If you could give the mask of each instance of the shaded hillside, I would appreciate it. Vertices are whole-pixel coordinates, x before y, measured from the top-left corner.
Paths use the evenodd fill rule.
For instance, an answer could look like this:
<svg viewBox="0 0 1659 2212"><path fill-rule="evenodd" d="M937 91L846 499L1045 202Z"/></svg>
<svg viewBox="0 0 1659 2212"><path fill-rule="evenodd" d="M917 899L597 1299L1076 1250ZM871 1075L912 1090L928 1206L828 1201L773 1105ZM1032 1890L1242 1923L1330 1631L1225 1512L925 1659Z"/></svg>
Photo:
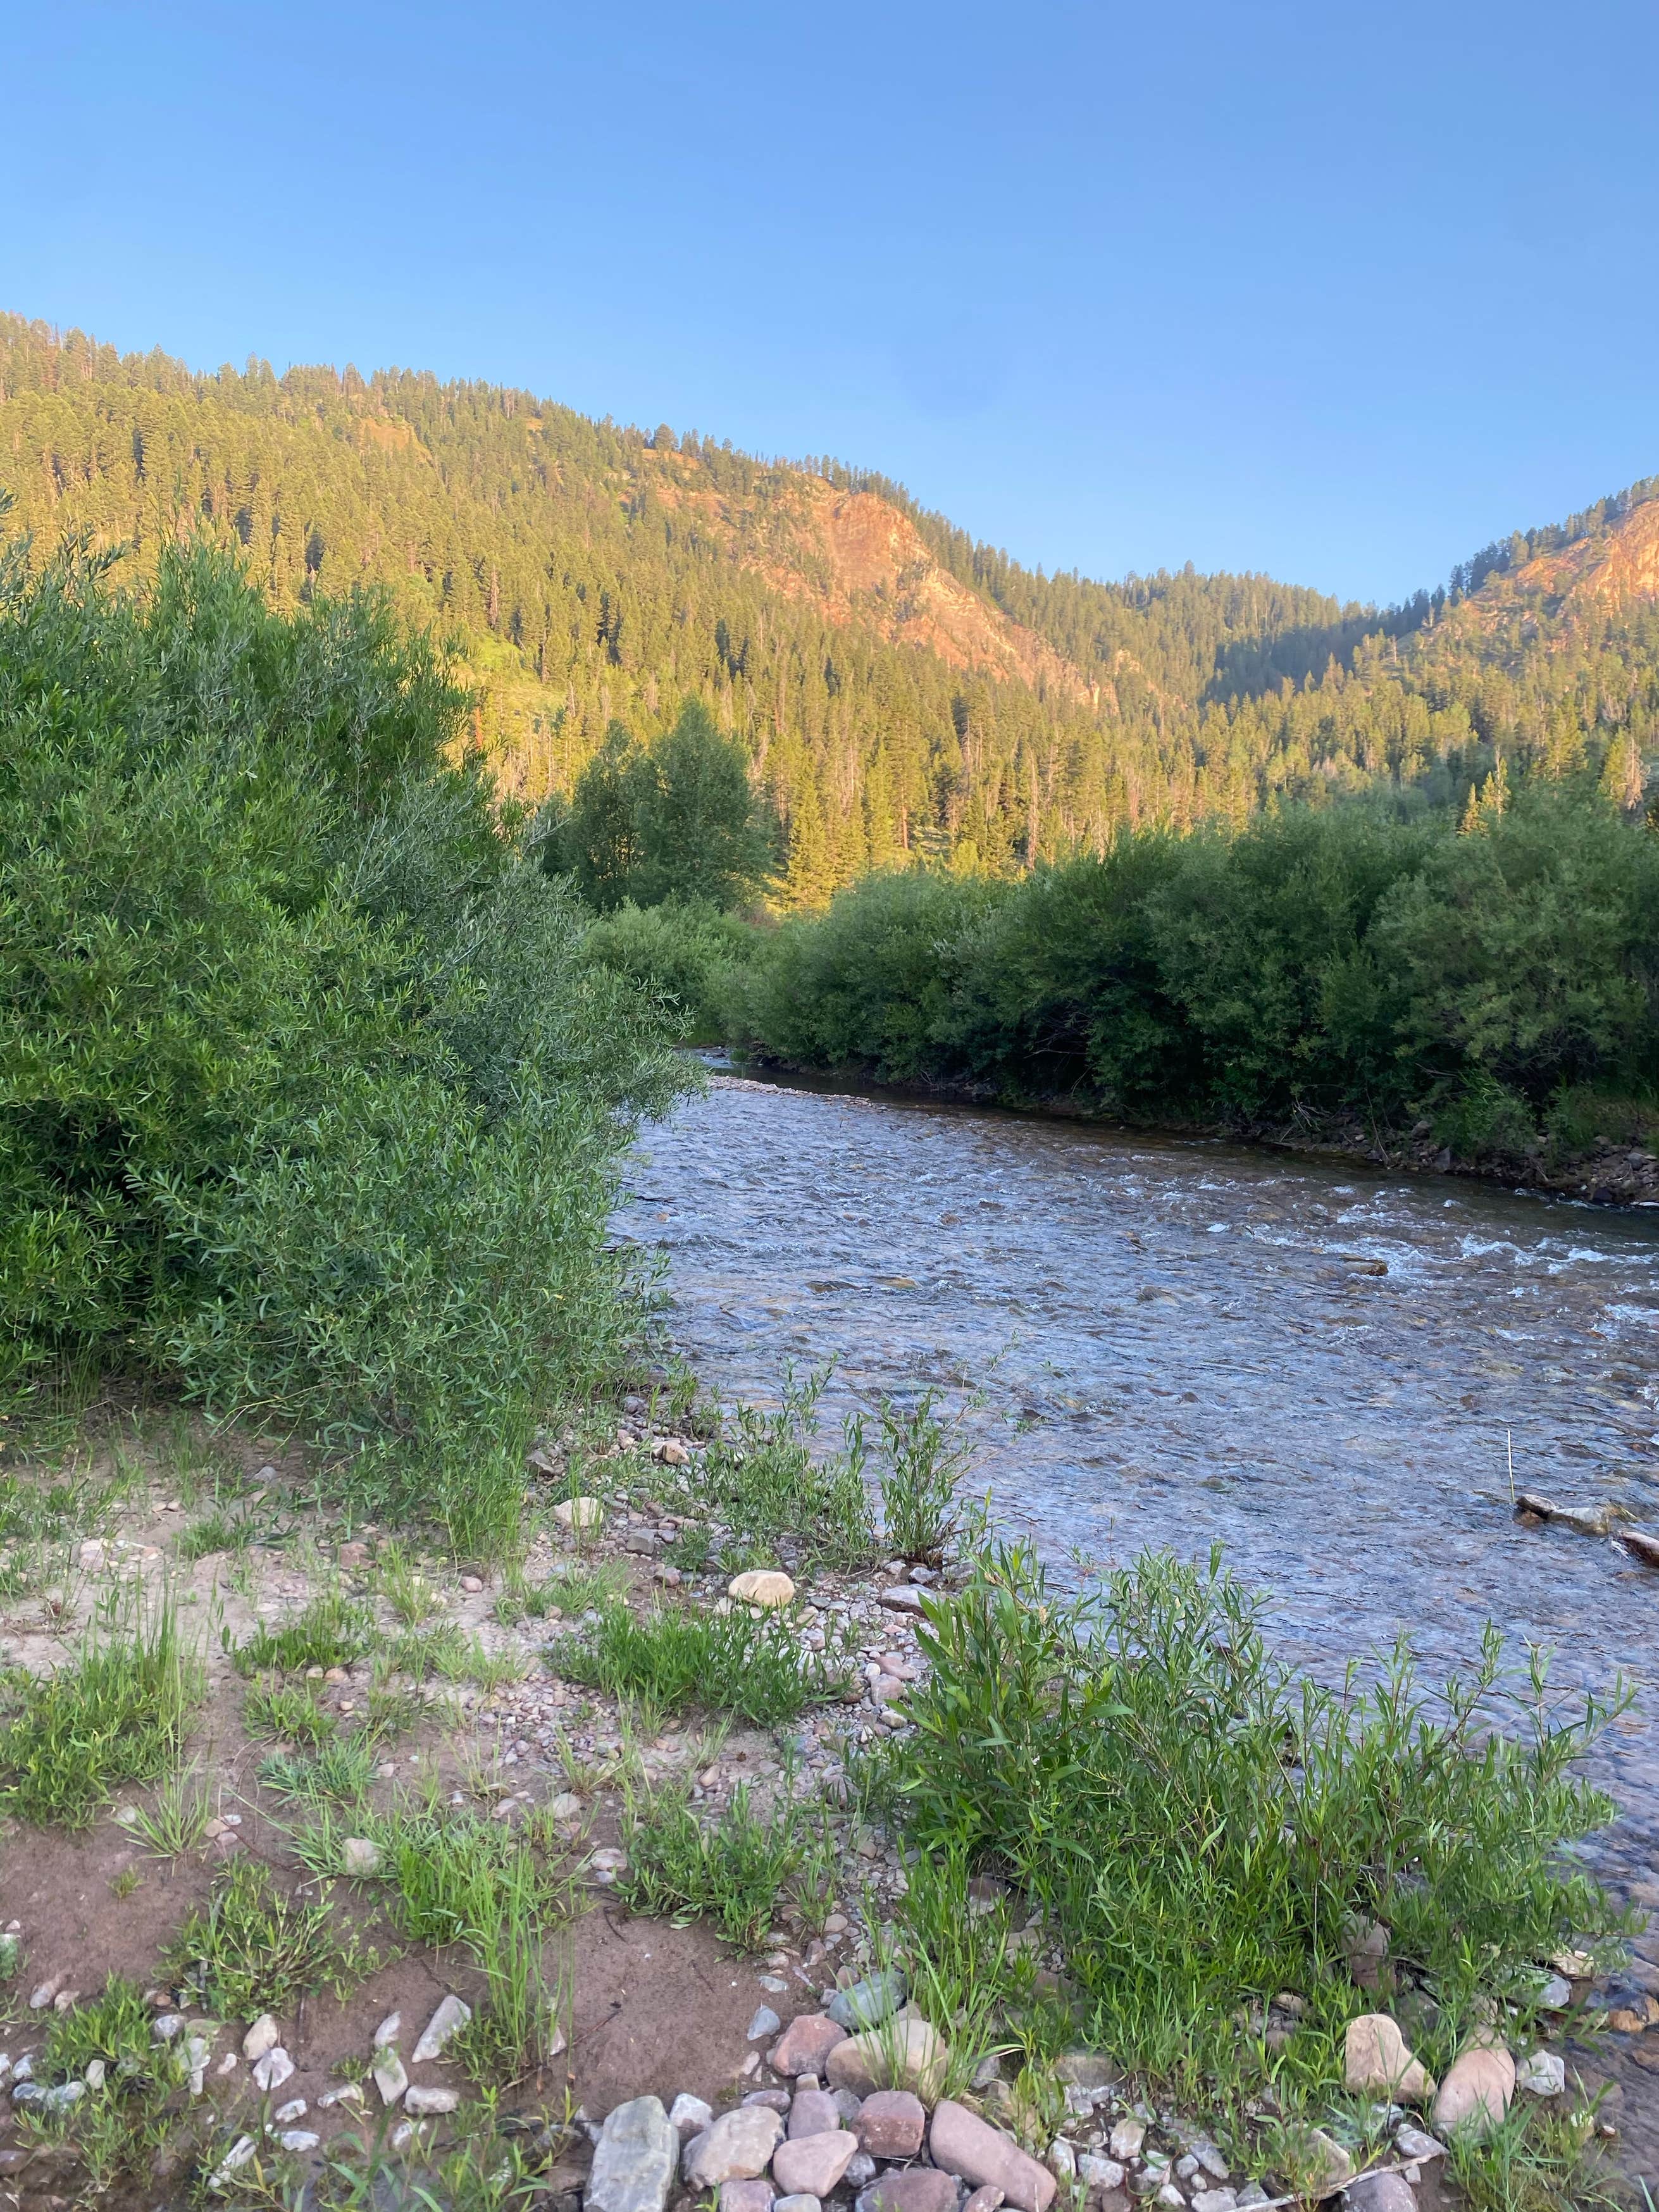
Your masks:
<svg viewBox="0 0 1659 2212"><path fill-rule="evenodd" d="M1495 753L1599 774L1611 746L1646 739L1655 715L1652 568L1632 549L1619 597L1578 587L1598 566L1593 546L1647 521L1604 506L1580 536L1536 556L1573 568L1530 584L1527 563L1484 572L1476 591L1381 614L1258 576L1159 575L1109 585L1029 571L916 506L897 486L829 464L769 465L711 441L594 422L526 392L398 371L228 369L204 376L161 355L122 356L82 336L0 316L0 485L15 496L14 523L51 544L71 529L132 544L129 572L147 574L164 543L198 528L235 545L278 608L369 581L387 586L408 617L455 635L482 696L477 726L507 783L532 798L568 787L615 717L650 735L692 691L739 734L788 831L788 896L811 904L844 880L920 850L1015 869L1032 856L1102 845L1117 823L1243 817L1279 795L1304 799L1401 781L1449 798L1490 768Z"/></svg>

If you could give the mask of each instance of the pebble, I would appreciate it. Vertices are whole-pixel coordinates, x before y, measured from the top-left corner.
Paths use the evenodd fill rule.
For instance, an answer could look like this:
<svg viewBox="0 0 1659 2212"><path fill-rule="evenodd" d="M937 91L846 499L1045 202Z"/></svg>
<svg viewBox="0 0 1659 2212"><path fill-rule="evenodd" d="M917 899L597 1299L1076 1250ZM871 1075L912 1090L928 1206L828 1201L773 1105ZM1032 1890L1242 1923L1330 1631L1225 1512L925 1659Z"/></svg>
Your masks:
<svg viewBox="0 0 1659 2212"><path fill-rule="evenodd" d="M290 2124L306 2117L307 2110L307 2100L297 2097L284 2105L272 2116L278 2125Z"/></svg>
<svg viewBox="0 0 1659 2212"><path fill-rule="evenodd" d="M794 1602L797 1587L789 1575L769 1570L748 1570L734 1577L727 1585L727 1595L735 1601L769 1609L785 1607Z"/></svg>
<svg viewBox="0 0 1659 2212"><path fill-rule="evenodd" d="M960 2191L956 2179L936 2167L919 2166L889 2171L861 2191L856 2200L857 2212L956 2212Z"/></svg>
<svg viewBox="0 0 1659 2212"><path fill-rule="evenodd" d="M397 2041L401 2031L401 2012L394 2011L383 2019L374 2031L372 2039L372 2049L377 2051Z"/></svg>
<svg viewBox="0 0 1659 2212"><path fill-rule="evenodd" d="M557 1503L554 1509L554 1518L562 1527L578 1531L597 1528L603 1525L605 1512L602 1502L592 1497L580 1497Z"/></svg>
<svg viewBox="0 0 1659 2212"><path fill-rule="evenodd" d="M829 2018L849 2033L877 2027L902 2008L908 1997L908 1984L903 1974L895 1969L854 1983L851 1986L836 1991L825 2007Z"/></svg>
<svg viewBox="0 0 1659 2212"><path fill-rule="evenodd" d="M958 2176L975 2187L990 2185L1001 2189L1006 2202L1024 2212L1046 2212L1058 2188L1055 2175L1025 2152L1011 2138L952 2100L942 2100L934 2111L929 2135L929 2149L935 2166Z"/></svg>
<svg viewBox="0 0 1659 2212"><path fill-rule="evenodd" d="M1461 2127L1468 2130L1477 2140L1490 2135L1504 2118L1516 2087L1516 2068L1508 2051L1482 2045L1466 2049L1453 2061L1432 2109L1435 2127L1443 2133Z"/></svg>
<svg viewBox="0 0 1659 2212"><path fill-rule="evenodd" d="M1434 2081L1407 2047L1400 2027L1388 2014L1363 2014L1350 2021L1346 2031L1345 2057L1346 2086L1351 2094L1388 2098L1405 2103L1419 2102L1433 2094Z"/></svg>
<svg viewBox="0 0 1659 2212"><path fill-rule="evenodd" d="M389 2106L398 2102L408 2087L407 2073L395 2047L387 2045L380 2049L373 2068L373 2076L384 2104Z"/></svg>
<svg viewBox="0 0 1659 2212"><path fill-rule="evenodd" d="M251 2063L262 2058L279 2044L280 2030L274 2016L266 2013L255 2020L245 2033L241 2045L242 2057Z"/></svg>
<svg viewBox="0 0 1659 2212"><path fill-rule="evenodd" d="M677 2096L667 2115L670 2124L675 2129L683 2141L709 2128L714 2118L712 2109L704 2100L683 2093Z"/></svg>
<svg viewBox="0 0 1659 2212"><path fill-rule="evenodd" d="M1416 2212L1416 2201L1411 2186L1402 2174L1389 2172L1364 2175L1348 2185L1344 2199L1349 2212Z"/></svg>
<svg viewBox="0 0 1659 2212"><path fill-rule="evenodd" d="M252 2136L244 2135L236 2141L209 2179L208 2187L216 2191L224 2189L237 2172L252 2159L257 2145Z"/></svg>
<svg viewBox="0 0 1659 2212"><path fill-rule="evenodd" d="M280 2131L277 2139L283 2150L294 2153L306 2152L318 2148L320 2139L318 2132L302 2128L295 2128Z"/></svg>
<svg viewBox="0 0 1659 2212"><path fill-rule="evenodd" d="M848 2037L847 2030L825 2013L801 2014L790 2022L769 2055L769 2063L775 2072L790 2078L809 2072L822 2077L830 2052Z"/></svg>
<svg viewBox="0 0 1659 2212"><path fill-rule="evenodd" d="M1077 2177L1089 2195L1097 2196L1123 2187L1126 2169L1119 2160L1085 2152L1079 2154L1077 2160ZM1231 2208L1218 2208L1218 2212L1231 2212Z"/></svg>
<svg viewBox="0 0 1659 2212"><path fill-rule="evenodd" d="M1564 2057L1558 2053L1540 2049L1517 2062L1516 2070L1516 2089L1537 2098L1548 2098L1563 2094L1565 2089L1565 2068Z"/></svg>
<svg viewBox="0 0 1659 2212"><path fill-rule="evenodd" d="M833 2088L849 2090L862 2097L882 2087L908 2088L929 2102L939 2094L949 2057L949 2047L926 2021L901 2015L861 2034L848 2037L832 2050L826 2063L826 2076Z"/></svg>
<svg viewBox="0 0 1659 2212"><path fill-rule="evenodd" d="M463 1592L468 1595L477 1595L482 1593L485 1586L482 1578L475 1575L466 1574L460 1577L460 1587Z"/></svg>
<svg viewBox="0 0 1659 2212"><path fill-rule="evenodd" d="M776 2035L781 2026L780 2015L769 2007L763 2005L755 2011L745 2031L745 2039L751 2042Z"/></svg>
<svg viewBox="0 0 1659 2212"><path fill-rule="evenodd" d="M768 2106L744 2105L717 2118L710 2128L687 2143L683 2163L685 2179L696 2189L712 2189L728 2180L754 2179L764 2172L781 2134L782 2123L777 2112Z"/></svg>
<svg viewBox="0 0 1659 2212"><path fill-rule="evenodd" d="M843 2119L836 2095L814 2087L809 2089L797 2089L787 2113L787 2133L791 2140L817 2133L835 2132L843 2128ZM864 2142L861 2130L859 2140Z"/></svg>
<svg viewBox="0 0 1659 2212"><path fill-rule="evenodd" d="M844 2130L811 2134L779 2144L771 2161L778 2190L785 2195L809 2195L823 2199L842 2181L850 2160L860 2150L858 2136Z"/></svg>
<svg viewBox="0 0 1659 2212"><path fill-rule="evenodd" d="M453 1993L445 1996L434 2011L411 2055L411 2064L425 2063L438 2057L455 2034L472 2020L471 2008Z"/></svg>
<svg viewBox="0 0 1659 2212"><path fill-rule="evenodd" d="M771 2212L822 2212L821 2200L815 2196L802 2193L781 2197L775 2200Z"/></svg>
<svg viewBox="0 0 1659 2212"><path fill-rule="evenodd" d="M720 2185L718 2200L719 2212L772 2212L775 2202L772 2184L763 2177L728 2180Z"/></svg>
<svg viewBox="0 0 1659 2212"><path fill-rule="evenodd" d="M920 2154L927 2124L926 2108L914 2094L901 2090L877 2091L860 2104L853 2126L861 2148L873 2156L898 2160L912 2159ZM823 2100L834 2110L833 2097Z"/></svg>
<svg viewBox="0 0 1659 2212"><path fill-rule="evenodd" d="M1401 2157L1415 2161L1426 2161L1446 2154L1446 2146L1432 2135L1408 2123L1399 2128L1395 2137L1395 2148Z"/></svg>
<svg viewBox="0 0 1659 2212"><path fill-rule="evenodd" d="M348 1876L363 1877L374 1875L380 1870L383 1860L382 1849L379 1843L370 1838L358 1837L343 1839L341 1849L341 1862L343 1873Z"/></svg>
<svg viewBox="0 0 1659 2212"><path fill-rule="evenodd" d="M457 2109L460 2100L459 2092L450 2087L416 2084L409 2087L404 2099L404 2110L414 2117L430 2117L450 2113Z"/></svg>
<svg viewBox="0 0 1659 2212"><path fill-rule="evenodd" d="M1139 2155L1146 2134L1146 2125L1137 2118L1130 2118L1118 2122L1112 2129L1109 2140L1109 2147L1112 2159L1127 2163Z"/></svg>
<svg viewBox="0 0 1659 2212"><path fill-rule="evenodd" d="M294 2062L283 2046L278 2045L270 2048L252 2067L252 2078L262 2094L268 2094L290 2078L295 2070Z"/></svg>

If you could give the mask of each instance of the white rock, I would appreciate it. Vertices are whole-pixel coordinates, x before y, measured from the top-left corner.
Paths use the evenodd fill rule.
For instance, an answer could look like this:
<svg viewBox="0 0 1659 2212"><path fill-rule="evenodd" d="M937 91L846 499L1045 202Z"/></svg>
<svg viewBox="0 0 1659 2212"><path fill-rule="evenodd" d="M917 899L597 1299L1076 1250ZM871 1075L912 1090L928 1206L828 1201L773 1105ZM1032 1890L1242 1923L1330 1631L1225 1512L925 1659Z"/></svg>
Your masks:
<svg viewBox="0 0 1659 2212"><path fill-rule="evenodd" d="M354 2081L334 2086L319 2095L318 2101L319 2110L334 2108L342 2105L361 2106L363 2101L363 2091L361 2084Z"/></svg>
<svg viewBox="0 0 1659 2212"><path fill-rule="evenodd" d="M1426 2161L1446 2154L1446 2146L1432 2135L1413 2124L1408 2124L1399 2127L1395 2138L1395 2147L1401 2157L1415 2161Z"/></svg>
<svg viewBox="0 0 1659 2212"><path fill-rule="evenodd" d="M450 2113L457 2109L460 2101L459 2092L452 2088L416 2084L409 2087L404 2100L404 2111L416 2117L428 2117Z"/></svg>
<svg viewBox="0 0 1659 2212"><path fill-rule="evenodd" d="M307 2110L307 2100L297 2097L285 2104L276 2112L273 2118L276 2125L289 2125L306 2117Z"/></svg>
<svg viewBox="0 0 1659 2212"><path fill-rule="evenodd" d="M448 1994L441 2000L415 2048L411 2058L411 2063L424 2063L438 2057L455 2034L471 2021L472 2014L471 2007L453 1994Z"/></svg>
<svg viewBox="0 0 1659 2212"><path fill-rule="evenodd" d="M384 2105L389 2106L398 2102L408 2087L408 2075L395 2047L386 2046L380 2051L373 2066L373 2075Z"/></svg>
<svg viewBox="0 0 1659 2212"><path fill-rule="evenodd" d="M319 2136L314 2131L300 2128L283 2130L276 2138L283 2149L292 2153L301 2153L316 2148L319 2142Z"/></svg>
<svg viewBox="0 0 1659 2212"><path fill-rule="evenodd" d="M209 2187L216 2191L224 2189L240 2169L252 2159L256 2149L256 2141L252 2136L244 2135L237 2140L209 2179Z"/></svg>
<svg viewBox="0 0 1659 2212"><path fill-rule="evenodd" d="M762 2006L754 2013L745 2032L746 2039L751 2042L776 2036L782 2024L779 2014L769 2007Z"/></svg>
<svg viewBox="0 0 1659 2212"><path fill-rule="evenodd" d="M174 2012L160 2014L152 2022L151 2028L152 2040L162 2043L171 2043L183 2032L186 2024L184 2014Z"/></svg>
<svg viewBox="0 0 1659 2212"><path fill-rule="evenodd" d="M1222 2186L1195 2191L1192 2199L1193 2212L1237 2212L1237 2193L1232 2188Z"/></svg>
<svg viewBox="0 0 1659 2212"><path fill-rule="evenodd" d="M554 1518L564 1528L578 1531L595 1528L604 1524L605 1510L602 1501L593 1497L580 1497L574 1499L561 1501L554 1508Z"/></svg>
<svg viewBox="0 0 1659 2212"><path fill-rule="evenodd" d="M374 1875L380 1870L384 1856L381 1845L372 1838L357 1837L346 1838L343 1843L341 1862L343 1873L348 1876L364 1877Z"/></svg>
<svg viewBox="0 0 1659 2212"><path fill-rule="evenodd" d="M705 2100L683 2092L676 2097L666 2116L683 2142L708 2128L713 2124L713 2110Z"/></svg>
<svg viewBox="0 0 1659 2212"><path fill-rule="evenodd" d="M1068 2140L1062 2136L1054 2138L1049 2147L1046 2161L1050 2171L1063 2186L1073 2179L1077 2172L1077 2163L1074 2148Z"/></svg>
<svg viewBox="0 0 1659 2212"><path fill-rule="evenodd" d="M1124 2186L1125 2167L1119 2160L1083 2152L1077 2159L1077 2177L1090 2195L1097 2195Z"/></svg>
<svg viewBox="0 0 1659 2212"><path fill-rule="evenodd" d="M250 2063L261 2059L280 2042L280 2031L275 2017L267 2013L258 2017L248 2028L242 2039L242 2057ZM159 2031L161 2024L159 2021L156 2025Z"/></svg>
<svg viewBox="0 0 1659 2212"><path fill-rule="evenodd" d="M1537 2098L1547 2098L1563 2094L1565 2089L1565 2059L1560 2054L1541 2049L1516 2062L1516 2089Z"/></svg>
<svg viewBox="0 0 1659 2212"><path fill-rule="evenodd" d="M295 2070L294 2063L285 2049L279 2045L270 2049L252 2066L252 2078L262 2094L268 2094L290 2078Z"/></svg>
<svg viewBox="0 0 1659 2212"><path fill-rule="evenodd" d="M1127 2162L1139 2156L1145 2141L1146 2130L1145 2124L1132 2117L1116 2123L1111 2131L1108 2145L1113 2160Z"/></svg>
<svg viewBox="0 0 1659 2212"><path fill-rule="evenodd" d="M106 2071L106 2062L100 2058L94 2058L86 2067L82 2078L86 2087L94 2092L101 2089L105 2084Z"/></svg>
<svg viewBox="0 0 1659 2212"><path fill-rule="evenodd" d="M374 2031L372 2039L372 2050L379 2051L397 2041L401 2031L401 2014L395 2011L384 2018Z"/></svg>
<svg viewBox="0 0 1659 2212"><path fill-rule="evenodd" d="M221 2077L228 2076L234 2072L240 2063L239 2053L231 2051L222 2057L215 2069L216 2075Z"/></svg>
<svg viewBox="0 0 1659 2212"><path fill-rule="evenodd" d="M580 1820L583 1812L583 1802L580 1796L569 1792L563 1792L553 1796L548 1808L550 1816L556 1823L566 1824Z"/></svg>

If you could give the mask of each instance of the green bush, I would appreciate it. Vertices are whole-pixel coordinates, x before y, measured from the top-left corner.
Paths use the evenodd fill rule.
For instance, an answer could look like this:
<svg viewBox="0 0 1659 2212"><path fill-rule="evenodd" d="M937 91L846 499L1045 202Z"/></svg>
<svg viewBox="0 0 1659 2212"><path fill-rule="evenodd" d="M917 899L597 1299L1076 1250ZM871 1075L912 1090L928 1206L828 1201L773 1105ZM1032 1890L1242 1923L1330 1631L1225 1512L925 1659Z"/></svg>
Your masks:
<svg viewBox="0 0 1659 2212"><path fill-rule="evenodd" d="M1642 1103L1659 1097L1659 838L1591 793L1535 786L1466 836L1450 816L1401 816L1362 805L1268 816L1237 833L1124 835L1103 858L1075 860L1002 884L919 873L872 878L756 942L750 970L726 992L732 1040L788 1066L863 1068L880 1080L921 1079L970 1086L1016 1103L1062 1098L1130 1118L1279 1125L1334 1119L1395 1129L1425 1115L1467 1157L1516 1157L1539 1146L1541 1129L1595 1122L1583 1107L1557 1113L1561 1093Z"/></svg>
<svg viewBox="0 0 1659 2212"><path fill-rule="evenodd" d="M0 572L0 1386L24 1405L56 1369L91 1356L173 1381L216 1413L253 1413L313 1439L386 1509L433 1512L467 1548L501 1540L519 1509L523 1452L547 1403L607 1379L635 1326L623 1265L604 1249L614 1159L635 1113L663 1107L676 1085L659 1017L635 986L579 957L585 916L528 856L477 763L459 757L467 701L429 647L404 636L371 599L275 615L228 562L199 551L173 556L143 602L113 591L100 565L70 552L38 566L15 546Z"/></svg>
<svg viewBox="0 0 1659 2212"><path fill-rule="evenodd" d="M723 1038L726 1004L738 973L750 952L757 933L750 926L705 903L673 901L652 908L626 903L596 921L582 938L582 963L629 979L661 1011L665 1022L683 1042L708 1043Z"/></svg>
<svg viewBox="0 0 1659 2212"><path fill-rule="evenodd" d="M1576 1764L1620 1704L1555 1702L1534 1653L1517 1677L1506 1672L1495 1630L1469 1675L1434 1693L1420 1684L1403 1646L1368 1680L1356 1669L1338 1691L1297 1680L1267 1653L1255 1600L1212 1559L1206 1569L1152 1553L1080 1596L1062 1593L1026 1547L980 1544L961 1595L929 1602L921 1644L931 1669L906 1701L911 1729L881 1752L878 1783L911 1844L955 1882L916 1883L912 1929L939 1962L947 1960L972 1873L1000 1873L1033 1907L1086 2008L1093 2045L1163 2077L1228 2076L1239 2063L1241 2021L1287 1988L1309 2000L1308 2033L1294 2046L1311 2068L1334 2068L1346 2020L1371 2003L1348 1972L1349 1929L1375 1919L1390 1929L1389 1972L1401 2002L1427 2011L1419 2052L1439 2072L1486 2003L1535 2004L1540 1961L1621 1924L1612 1903L1560 1856L1560 1846L1610 1819L1612 1804L1577 1777Z"/></svg>

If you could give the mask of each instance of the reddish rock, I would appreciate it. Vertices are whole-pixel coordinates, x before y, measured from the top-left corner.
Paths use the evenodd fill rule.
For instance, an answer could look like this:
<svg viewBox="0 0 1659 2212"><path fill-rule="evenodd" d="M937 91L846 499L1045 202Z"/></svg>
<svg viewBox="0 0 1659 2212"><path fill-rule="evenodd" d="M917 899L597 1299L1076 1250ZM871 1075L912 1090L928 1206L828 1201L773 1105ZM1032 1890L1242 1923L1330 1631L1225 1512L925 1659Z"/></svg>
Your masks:
<svg viewBox="0 0 1659 2212"><path fill-rule="evenodd" d="M774 2192L770 2181L762 2178L727 2180L720 2185L719 2196L719 2212L772 2212Z"/></svg>
<svg viewBox="0 0 1659 2212"><path fill-rule="evenodd" d="M1506 2050L1478 2045L1463 2050L1449 2068L1433 2108L1433 2123L1439 2135L1463 2127L1479 2140L1488 2136L1504 2119L1514 2094L1516 2075L1513 2059Z"/></svg>
<svg viewBox="0 0 1659 2212"><path fill-rule="evenodd" d="M847 2031L823 2013L799 2014L788 2024L770 2053L769 2063L775 2071L790 2078L806 2072L822 2076L830 2052L848 2038Z"/></svg>
<svg viewBox="0 0 1659 2212"><path fill-rule="evenodd" d="M956 2179L935 2167L914 2166L884 2172L856 2199L857 2212L956 2212L960 2191Z"/></svg>
<svg viewBox="0 0 1659 2212"><path fill-rule="evenodd" d="M826 2197L842 2179L859 2147L858 2138L849 2131L834 2130L789 2139L778 2147L772 2161L773 2178L780 2193Z"/></svg>
<svg viewBox="0 0 1659 2212"><path fill-rule="evenodd" d="M787 2135L792 2140L811 2136L841 2131L844 2124L834 2094L816 2088L797 2092L788 2112Z"/></svg>
<svg viewBox="0 0 1659 2212"><path fill-rule="evenodd" d="M907 2091L884 2090L874 2093L861 2104L854 2128L862 2148L873 2156L905 2160L915 2157L921 2149L927 2123L926 2109L917 2097Z"/></svg>
<svg viewBox="0 0 1659 2212"><path fill-rule="evenodd" d="M1003 2191L999 2187L987 2185L974 2190L962 2209L962 2212L1000 2212L1005 2201Z"/></svg>
<svg viewBox="0 0 1659 2212"><path fill-rule="evenodd" d="M989 2186L1001 2189L1006 2202L1023 2212L1047 2212L1058 2186L1054 2175L1019 2148L1013 2140L951 2100L940 2100L934 2112L929 2136L929 2148L935 2166L967 2181L975 2188Z"/></svg>

